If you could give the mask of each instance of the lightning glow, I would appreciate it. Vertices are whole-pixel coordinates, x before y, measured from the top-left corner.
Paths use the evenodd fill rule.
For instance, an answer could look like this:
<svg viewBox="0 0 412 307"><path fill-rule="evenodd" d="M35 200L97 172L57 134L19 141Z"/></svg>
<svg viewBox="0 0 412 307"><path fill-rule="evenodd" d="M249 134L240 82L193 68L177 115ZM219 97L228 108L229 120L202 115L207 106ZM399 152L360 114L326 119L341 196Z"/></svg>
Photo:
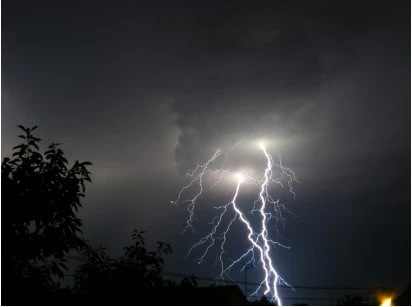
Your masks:
<svg viewBox="0 0 412 307"><path fill-rule="evenodd" d="M291 287L278 273L273 256L273 247L290 248L277 240L280 236L278 228L279 222L284 228L285 214L294 214L269 193L272 184L277 184L284 188L283 177L287 180L288 191L295 197L296 195L293 189L293 182L298 182L292 170L283 166L280 157L277 163L269 153L261 140L257 145L266 161L263 178L255 178L243 170L232 170L226 167L226 163L229 158L229 154L241 144L237 143L223 155L219 149L206 163L196 166L193 170L186 172L190 182L181 189L176 200L172 201L171 205L186 204L189 216L182 234L189 228L194 230L195 207L202 195L221 184L226 176L231 176L231 182L236 181L233 195L227 203L219 206L213 204L213 208L219 213L208 223L212 226L211 230L190 248L186 256L189 257L197 249L202 250L201 255L196 260L198 264L202 264L213 248L217 248L216 260L221 270L216 280L223 281L230 277L231 270L237 265L242 272L249 264L261 270L263 276L260 284L253 292L252 296L263 294L278 305L282 305L277 285L285 285ZM235 223L240 223L243 227L249 247L235 259L226 260L228 237L231 229ZM251 205L251 209L242 210L243 206L239 205L242 186L250 185L258 189L257 198ZM269 237L271 228L277 233L276 240ZM252 223L252 215L256 221L256 215L259 222ZM210 183L205 179L213 177ZM193 196L185 198L186 193ZM248 195L251 189L247 189Z"/></svg>

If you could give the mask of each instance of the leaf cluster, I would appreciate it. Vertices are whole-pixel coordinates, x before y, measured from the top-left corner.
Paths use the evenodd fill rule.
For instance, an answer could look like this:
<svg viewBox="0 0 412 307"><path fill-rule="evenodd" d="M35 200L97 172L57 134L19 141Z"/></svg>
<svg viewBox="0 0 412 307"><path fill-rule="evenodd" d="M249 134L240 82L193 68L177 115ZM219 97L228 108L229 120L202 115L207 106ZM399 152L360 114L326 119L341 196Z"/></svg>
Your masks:
<svg viewBox="0 0 412 307"><path fill-rule="evenodd" d="M33 131L38 127L27 128L23 126L17 126L24 132L17 137L23 140L21 144L14 147L11 158L5 157L2 162L1 168L3 212L5 230L4 239L7 252L6 258L10 265L14 277L21 279L32 277L37 274L38 279L47 279L51 284L52 276L63 278L63 272L66 268L64 254L73 249L78 249L83 245L83 241L79 238L82 222L77 216L78 209L82 206L81 200L84 196L86 182L91 182L90 173L87 168L92 163L77 161L70 167L64 153L59 144L53 143L42 153L39 146L41 139L33 135Z"/></svg>
<svg viewBox="0 0 412 307"><path fill-rule="evenodd" d="M168 243L161 242L157 242L157 248L152 251L148 251L145 245L144 235L145 231L140 231L134 230L131 236L131 244L123 248L124 254L121 258L115 259L108 257L102 245L98 248L94 249L89 245L85 245L80 253L85 259L85 263L79 266L75 274L75 291L82 294L101 297L105 294L112 296L116 294L126 298L138 290L157 288L166 286L167 281L163 280L162 275L164 261L163 257L168 255L173 251Z"/></svg>

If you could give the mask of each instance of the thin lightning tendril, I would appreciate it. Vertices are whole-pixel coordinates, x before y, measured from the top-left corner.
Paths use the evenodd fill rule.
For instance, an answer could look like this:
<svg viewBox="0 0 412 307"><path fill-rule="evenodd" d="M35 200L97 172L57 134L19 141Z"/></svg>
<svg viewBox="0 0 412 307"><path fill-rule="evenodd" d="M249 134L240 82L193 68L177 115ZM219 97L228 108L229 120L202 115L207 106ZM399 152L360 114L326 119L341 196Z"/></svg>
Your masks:
<svg viewBox="0 0 412 307"><path fill-rule="evenodd" d="M279 199L274 199L269 192L271 183L278 184L283 188L285 188L281 181L283 176L287 176L287 185L291 194L296 196L292 186L293 182L299 182L291 169L284 167L280 156L277 164L261 143L260 147L266 159L266 166L262 180L251 176L245 171L237 172L237 182L234 194L231 200L226 204L214 207L220 214L216 215L209 224L212 225L212 229L189 249L186 257L190 256L194 250L203 247L203 253L195 261L199 264L203 263L210 250L216 245L218 249L216 260L221 270L216 280L223 281L227 278L231 279L230 272L236 265L242 265L241 272L251 265L262 268L264 277L258 288L253 292L252 296L257 296L261 291L274 302L276 301L278 305L283 305L279 295L277 285L285 285L293 288L278 274L271 257L271 247L280 247L288 249L291 247L269 238L268 226L272 220L277 236L276 240L280 237L278 226L279 222L285 228L285 214L294 214L281 203ZM229 154L241 144L237 143L224 154L219 150L204 164L196 166L194 170L189 170L186 175L190 179L189 183L181 189L176 200L170 202L174 205L188 203L187 208L189 216L182 234L188 229L196 230L193 225L195 216L194 212L197 202L206 189L205 179L206 175L217 173L217 176L206 190L210 190L222 183L224 177L234 173L229 169L225 167ZM250 245L248 249L236 259L230 259L230 264L225 264L225 246L228 240L228 235L232 226L238 220L244 227L247 233L246 238ZM251 222L237 204L242 185L247 183L259 188L259 196L253 203L253 208L247 213L260 216L260 225L254 228ZM196 188L197 193L193 197L184 199L184 194ZM212 169L223 156L222 168ZM230 221L224 226L226 220ZM277 170L277 176L273 173Z"/></svg>

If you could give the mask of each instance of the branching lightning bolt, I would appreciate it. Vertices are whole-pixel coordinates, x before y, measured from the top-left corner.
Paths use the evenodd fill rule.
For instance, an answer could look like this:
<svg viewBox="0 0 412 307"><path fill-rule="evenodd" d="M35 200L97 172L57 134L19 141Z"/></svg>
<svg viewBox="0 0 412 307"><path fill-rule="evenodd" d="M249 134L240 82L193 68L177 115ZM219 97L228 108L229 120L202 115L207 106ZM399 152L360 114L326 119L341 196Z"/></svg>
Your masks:
<svg viewBox="0 0 412 307"><path fill-rule="evenodd" d="M258 288L253 292L252 296L258 296L261 292L275 302L279 305L283 305L276 286L281 285L290 286L278 273L272 260L271 247L277 246L288 249L289 247L277 241L279 236L278 223L284 227L285 219L284 213L293 214L279 200L272 197L269 192L269 188L272 183L278 184L283 188L284 186L281 181L283 176L287 176L287 184L294 199L296 195L293 189L293 182L298 182L292 170L283 166L280 156L278 164L267 151L264 145L260 144L259 146L266 160L266 165L263 178L256 179L243 170L235 172L237 183L232 199L224 205L212 206L220 213L211 220L212 229L189 249L186 257L190 256L195 249L203 247L203 253L196 260L198 264L204 262L207 255L215 245L218 249L216 260L220 267L220 273L216 280L224 280L230 278L230 271L237 265L241 266L242 272L248 264L261 269L264 277ZM225 167L230 152L234 151L241 143L237 143L224 154L219 149L205 164L197 165L194 169L186 172L190 182L180 190L177 199L170 203L177 205L187 203L188 219L182 233L189 229L194 230L194 223L196 203L204 192L220 184L225 176L233 176L233 171ZM231 227L237 220L243 225L246 232L246 238L250 245L248 249L236 259L231 259L229 264L225 264L225 247ZM245 184L252 184L259 189L259 197L254 201L252 209L245 213L240 208L238 204L241 187ZM205 187L204 181L205 175L217 173L209 188ZM248 214L260 216L260 224L254 226L248 218ZM277 235L276 240L269 238L269 228L271 220ZM194 196L184 199L184 195L191 190L197 191ZM223 166L215 169L216 165Z"/></svg>

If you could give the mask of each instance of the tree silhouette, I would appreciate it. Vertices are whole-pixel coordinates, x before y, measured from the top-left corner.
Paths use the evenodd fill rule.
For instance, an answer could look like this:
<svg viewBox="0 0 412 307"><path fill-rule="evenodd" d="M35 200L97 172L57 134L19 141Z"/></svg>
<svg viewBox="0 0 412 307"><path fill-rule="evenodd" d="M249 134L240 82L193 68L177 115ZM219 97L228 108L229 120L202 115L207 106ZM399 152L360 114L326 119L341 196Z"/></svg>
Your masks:
<svg viewBox="0 0 412 307"><path fill-rule="evenodd" d="M90 181L90 173L86 167L92 163L75 161L72 167L68 168L68 162L58 144L52 143L42 155L39 146L40 138L35 137L32 133L37 127L27 128L19 126L23 133L17 137L23 139L23 143L14 147L12 158L5 157L2 162L2 203L3 276L8 278L3 280L3 302L15 304L29 298L31 303L37 298L44 297L44 294L52 292L59 286L58 279L63 277L63 270L66 269L64 254L73 249L79 249L83 244L80 235L81 220L76 216L85 192L85 182Z"/></svg>
<svg viewBox="0 0 412 307"><path fill-rule="evenodd" d="M337 305L340 306L365 306L369 305L367 301L361 296L353 296L347 295L346 294L345 299L339 300L337 301Z"/></svg>
<svg viewBox="0 0 412 307"><path fill-rule="evenodd" d="M194 275L183 279L180 284L163 278L164 257L172 252L170 245L163 242L157 242L157 248L152 251L146 249L143 231L134 230L131 236L131 244L123 248L125 254L117 259L110 258L103 247L93 248L80 237L82 223L77 214L84 196L86 182L91 182L90 173L87 168L92 163L75 161L71 168L59 144L53 143L41 154L39 144L41 140L32 134L37 127L29 128L18 126L23 132L19 137L24 141L13 148L12 158L5 157L2 162L2 241L3 252L2 257L2 284L3 296L2 305L58 305L72 303L107 305L136 304L142 301L163 305L172 302L186 302L185 297L192 295L197 288L197 282ZM64 278L64 272L67 268L65 255L72 250L77 250L86 261L76 269L74 291L60 288L59 279Z"/></svg>
<svg viewBox="0 0 412 307"><path fill-rule="evenodd" d="M183 278L180 284L180 287L183 288L189 289L192 288L197 288L198 286L197 280L195 275L193 274L189 277L187 277Z"/></svg>
<svg viewBox="0 0 412 307"><path fill-rule="evenodd" d="M88 245L83 247L81 254L87 261L78 267L75 274L75 291L92 304L107 304L114 298L113 304L128 304L128 302L135 302L143 297L147 297L153 290L176 286L169 281L163 279L162 274L164 262L163 257L172 252L170 245L163 242L157 242L157 249L153 251L148 251L145 246L144 231L139 232L135 229L131 236L132 241L131 245L124 247L124 255L118 259L113 259L107 256L103 247L94 249Z"/></svg>
<svg viewBox="0 0 412 307"><path fill-rule="evenodd" d="M263 295L260 299L255 301L251 303L252 305L263 306L275 306L278 305L274 302L271 302L267 299L265 295Z"/></svg>

